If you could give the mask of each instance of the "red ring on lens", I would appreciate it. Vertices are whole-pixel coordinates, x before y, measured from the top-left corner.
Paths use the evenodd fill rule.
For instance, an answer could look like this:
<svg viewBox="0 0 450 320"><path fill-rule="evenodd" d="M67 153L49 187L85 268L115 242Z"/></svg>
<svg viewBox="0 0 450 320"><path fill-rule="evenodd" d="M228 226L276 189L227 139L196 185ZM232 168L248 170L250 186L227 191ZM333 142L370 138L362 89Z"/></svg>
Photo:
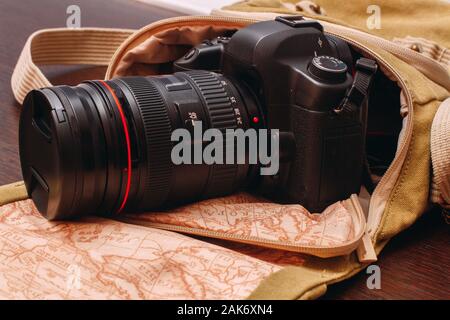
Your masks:
<svg viewBox="0 0 450 320"><path fill-rule="evenodd" d="M105 81L99 80L100 83L111 93L119 111L120 116L123 127L126 142L127 158L127 168L123 169L127 171L127 179L125 193L121 204L117 212L119 213L124 208L128 198L130 189L132 168L131 167L131 145L127 122L123 110L122 106L114 91Z"/></svg>

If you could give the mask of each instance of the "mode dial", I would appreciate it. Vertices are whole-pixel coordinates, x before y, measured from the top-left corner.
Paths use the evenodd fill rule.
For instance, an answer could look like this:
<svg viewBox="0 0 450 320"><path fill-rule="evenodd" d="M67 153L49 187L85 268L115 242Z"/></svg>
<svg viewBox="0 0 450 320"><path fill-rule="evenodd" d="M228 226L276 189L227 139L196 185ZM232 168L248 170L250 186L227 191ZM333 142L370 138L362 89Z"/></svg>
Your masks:
<svg viewBox="0 0 450 320"><path fill-rule="evenodd" d="M343 81L346 79L347 65L342 61L337 58L323 55L324 56L318 56L313 58L309 66L309 72L321 80L337 82Z"/></svg>

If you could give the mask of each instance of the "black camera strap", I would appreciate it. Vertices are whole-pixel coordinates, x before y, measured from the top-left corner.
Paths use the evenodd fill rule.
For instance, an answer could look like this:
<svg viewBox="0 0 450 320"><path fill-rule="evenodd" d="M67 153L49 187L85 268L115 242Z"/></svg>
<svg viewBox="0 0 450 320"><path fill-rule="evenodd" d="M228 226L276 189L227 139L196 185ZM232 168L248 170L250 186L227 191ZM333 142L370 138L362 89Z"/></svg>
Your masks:
<svg viewBox="0 0 450 320"><path fill-rule="evenodd" d="M339 107L334 110L335 114L351 116L356 115L358 110L362 107L368 96L371 84L378 67L375 61L367 58L361 58L356 61L354 80L350 89L348 90ZM364 162L361 174L362 182L369 194L373 192L375 185L371 177L371 173L367 157L366 150L364 150ZM365 128L364 130L363 129L365 135Z"/></svg>
<svg viewBox="0 0 450 320"><path fill-rule="evenodd" d="M341 103L338 108L334 109L334 112L338 114L354 114L355 111L361 107L368 95L373 76L377 72L378 67L375 61L370 59L365 58L361 58L356 61L354 80L351 88L347 92Z"/></svg>

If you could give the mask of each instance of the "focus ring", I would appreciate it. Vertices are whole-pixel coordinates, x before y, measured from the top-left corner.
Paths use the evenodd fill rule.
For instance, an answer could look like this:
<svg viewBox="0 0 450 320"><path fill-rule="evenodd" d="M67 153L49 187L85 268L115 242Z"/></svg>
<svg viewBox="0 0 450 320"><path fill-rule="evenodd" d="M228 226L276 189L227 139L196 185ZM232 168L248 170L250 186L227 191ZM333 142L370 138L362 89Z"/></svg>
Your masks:
<svg viewBox="0 0 450 320"><path fill-rule="evenodd" d="M217 75L211 72L203 71L191 71L186 73L199 89L204 99L210 118L212 128L216 128L222 130L229 128L237 128L237 125L234 111L229 97L224 87L218 78Z"/></svg>
<svg viewBox="0 0 450 320"><path fill-rule="evenodd" d="M171 135L172 129L165 103L159 91L149 78L138 77L129 77L121 79L128 87L132 93L138 105L142 118L146 145L147 159L147 174L144 185L145 193L145 199L143 199L142 206L148 208L154 208L162 205L166 199L169 193L172 170L171 151L172 146L171 141Z"/></svg>
<svg viewBox="0 0 450 320"><path fill-rule="evenodd" d="M194 71L185 72L200 91L205 103L211 123L211 127L221 130L224 134L226 129L237 129L236 116L228 93L219 79L217 74L206 71ZM213 165L209 180L205 189L204 197L212 197L233 192L238 168L237 164L217 164Z"/></svg>

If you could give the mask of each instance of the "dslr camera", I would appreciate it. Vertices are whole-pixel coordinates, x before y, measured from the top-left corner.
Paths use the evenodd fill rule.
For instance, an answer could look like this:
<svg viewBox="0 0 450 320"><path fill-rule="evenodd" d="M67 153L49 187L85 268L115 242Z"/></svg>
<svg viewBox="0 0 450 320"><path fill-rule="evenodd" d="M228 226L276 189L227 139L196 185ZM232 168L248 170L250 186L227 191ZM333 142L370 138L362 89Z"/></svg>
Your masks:
<svg viewBox="0 0 450 320"><path fill-rule="evenodd" d="M378 67L373 60L357 57L344 40L325 34L321 25L316 21L290 16L253 24L235 32L230 36L208 40L193 48L173 64L174 74L160 76L126 77L105 81L87 81L75 86L57 86L31 91L25 99L20 121L19 136L21 166L26 187L38 210L48 219L67 219L84 214L99 214L108 215L120 212L139 212L165 208L183 203L230 194L243 188L279 202L300 204L314 212L320 212L329 205L359 192L365 160L365 137L367 98L372 78ZM179 128L194 132L199 123L203 129L217 129L226 138L229 129L266 130L270 133L264 138L269 145L276 139L278 147L274 155L279 159L279 169L274 174L264 175L260 169L268 164L243 161L232 163L173 163L172 154L175 144L172 133ZM208 142L192 139L190 147L208 148ZM243 157L248 160L252 155L250 146Z"/></svg>

